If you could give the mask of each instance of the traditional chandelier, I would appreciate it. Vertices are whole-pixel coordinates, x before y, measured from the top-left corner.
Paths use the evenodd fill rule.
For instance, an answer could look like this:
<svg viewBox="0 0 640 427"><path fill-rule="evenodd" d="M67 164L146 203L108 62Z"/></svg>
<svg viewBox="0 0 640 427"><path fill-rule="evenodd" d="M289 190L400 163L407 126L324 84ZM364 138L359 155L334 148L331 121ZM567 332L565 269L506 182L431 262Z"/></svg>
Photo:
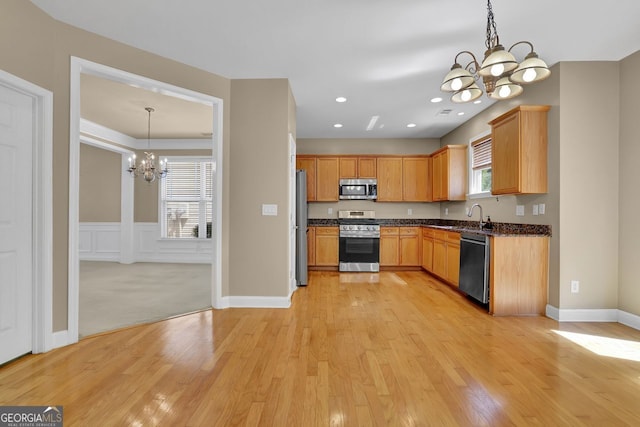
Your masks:
<svg viewBox="0 0 640 427"><path fill-rule="evenodd" d="M486 50L484 55L484 59L480 65L471 51L460 51L456 56L450 72L445 76L440 90L453 93L451 100L457 103L462 103L472 101L480 97L483 92L477 83L481 76L487 96L494 99L508 99L520 95L523 91L522 85L540 81L550 76L551 72L545 62L539 58L531 43L527 41L520 41L514 44L506 51L500 43L496 28L491 1L487 0ZM530 51L519 64L511 52L513 48L521 44L529 45ZM464 68L458 61L459 57L466 55L471 57L470 61Z"/></svg>
<svg viewBox="0 0 640 427"><path fill-rule="evenodd" d="M138 166L136 166L136 155L134 154L128 158L129 165L128 172L134 177L142 176L146 182L150 183L154 181L158 178L163 178L168 174L167 163L167 159L160 160L160 167L158 170L155 165L155 154L150 150L151 120L151 113L155 111L153 107L146 107L145 109L148 113L148 133L147 138L148 152L145 152L145 158L141 160Z"/></svg>

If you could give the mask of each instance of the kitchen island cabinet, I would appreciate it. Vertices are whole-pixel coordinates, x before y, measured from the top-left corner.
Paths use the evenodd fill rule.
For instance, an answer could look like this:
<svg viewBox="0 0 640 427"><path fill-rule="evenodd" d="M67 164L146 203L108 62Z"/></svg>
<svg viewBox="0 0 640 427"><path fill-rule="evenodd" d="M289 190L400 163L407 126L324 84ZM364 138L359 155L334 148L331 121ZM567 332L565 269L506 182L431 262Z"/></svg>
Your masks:
<svg viewBox="0 0 640 427"><path fill-rule="evenodd" d="M515 315L544 315L547 301L549 250L549 237L543 236L491 236L490 241L490 294L489 309L490 313L496 316Z"/></svg>

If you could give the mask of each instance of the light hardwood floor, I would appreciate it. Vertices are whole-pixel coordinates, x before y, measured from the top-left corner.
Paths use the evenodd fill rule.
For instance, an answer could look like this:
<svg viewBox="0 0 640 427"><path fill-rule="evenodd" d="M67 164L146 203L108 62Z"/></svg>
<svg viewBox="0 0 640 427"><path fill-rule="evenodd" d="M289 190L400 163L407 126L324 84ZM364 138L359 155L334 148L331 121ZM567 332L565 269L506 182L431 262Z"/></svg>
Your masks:
<svg viewBox="0 0 640 427"><path fill-rule="evenodd" d="M65 426L192 426L237 425L294 426L364 425L433 426L625 426L640 425L640 332L619 324L559 323L545 317L492 317L452 289L421 272L340 275L333 272L311 272L309 286L295 292L292 309L233 309L209 311L84 339L80 343L42 355L30 355L0 368L0 405L64 405ZM604 350L621 349L628 343L627 359L597 355L554 331L620 339L605 345Z"/></svg>

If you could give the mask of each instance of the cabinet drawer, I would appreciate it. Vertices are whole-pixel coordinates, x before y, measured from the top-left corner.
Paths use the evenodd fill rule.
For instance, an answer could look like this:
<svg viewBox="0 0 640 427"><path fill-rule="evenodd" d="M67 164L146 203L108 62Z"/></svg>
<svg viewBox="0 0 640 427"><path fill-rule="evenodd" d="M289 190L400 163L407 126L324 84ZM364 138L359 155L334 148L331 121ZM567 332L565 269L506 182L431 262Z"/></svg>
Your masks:
<svg viewBox="0 0 640 427"><path fill-rule="evenodd" d="M434 229L433 234L434 239L441 240L443 241L446 240L447 232L442 230L435 230Z"/></svg>
<svg viewBox="0 0 640 427"><path fill-rule="evenodd" d="M450 232L446 232L446 238L447 242L460 245L459 244L460 242L460 233L456 232L454 232L448 231Z"/></svg>
<svg viewBox="0 0 640 427"><path fill-rule="evenodd" d="M422 234L423 238L431 238L431 240L434 236L434 230L430 228L424 227L426 228L422 228Z"/></svg>
<svg viewBox="0 0 640 427"><path fill-rule="evenodd" d="M381 236L395 235L399 235L399 227L382 227L381 226L380 231Z"/></svg>
<svg viewBox="0 0 640 427"><path fill-rule="evenodd" d="M399 232L401 236L418 236L419 234L419 228L417 227L400 227Z"/></svg>
<svg viewBox="0 0 640 427"><path fill-rule="evenodd" d="M339 228L337 227L315 227L315 232L316 236L319 235L329 235L338 236L339 234Z"/></svg>

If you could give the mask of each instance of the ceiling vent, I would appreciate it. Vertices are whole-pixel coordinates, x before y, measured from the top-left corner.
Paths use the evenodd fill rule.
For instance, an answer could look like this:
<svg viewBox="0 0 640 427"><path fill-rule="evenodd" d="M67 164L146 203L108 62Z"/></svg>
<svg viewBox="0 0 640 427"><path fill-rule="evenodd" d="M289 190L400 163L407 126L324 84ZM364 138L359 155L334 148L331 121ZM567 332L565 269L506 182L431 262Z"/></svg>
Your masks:
<svg viewBox="0 0 640 427"><path fill-rule="evenodd" d="M443 109L437 112L436 116L446 116L450 115L450 113L454 110L450 109Z"/></svg>

